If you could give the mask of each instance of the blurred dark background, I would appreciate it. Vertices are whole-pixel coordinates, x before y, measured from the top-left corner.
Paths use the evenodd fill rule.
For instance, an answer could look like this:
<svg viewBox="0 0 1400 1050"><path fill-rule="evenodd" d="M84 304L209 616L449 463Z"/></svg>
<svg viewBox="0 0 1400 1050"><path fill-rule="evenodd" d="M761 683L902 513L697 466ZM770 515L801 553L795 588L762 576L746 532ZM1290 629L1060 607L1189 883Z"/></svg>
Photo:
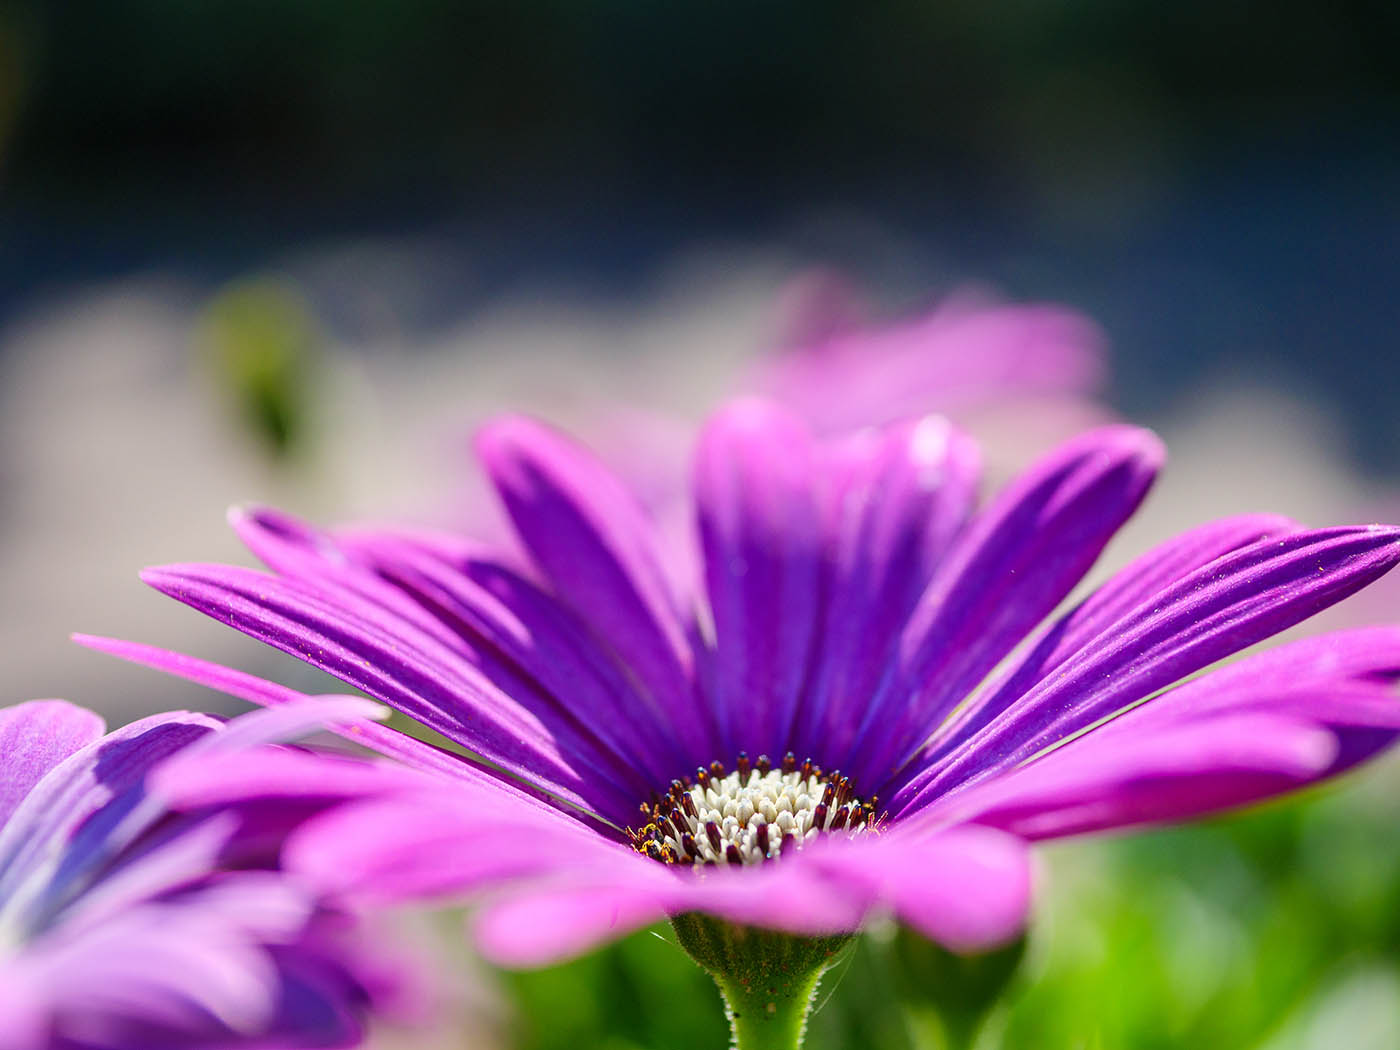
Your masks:
<svg viewBox="0 0 1400 1050"><path fill-rule="evenodd" d="M0 310L5 316L68 285L161 268L213 285L318 238L430 233L439 238L432 290L415 289L397 304L413 328L448 323L518 282L567 284L598 296L635 294L669 255L700 237L783 244L799 258L846 265L877 286L915 295L925 281L973 275L1021 296L1065 299L1103 320L1117 349L1118 403L1147 415L1222 368L1302 385L1344 416L1353 448L1373 470L1393 470L1400 436L1391 408L1399 385L1400 101L1400 7L1389 2L1124 4L1098 0L998 0L656 4L543 0L516 4L427 0L12 0L0 7Z"/></svg>

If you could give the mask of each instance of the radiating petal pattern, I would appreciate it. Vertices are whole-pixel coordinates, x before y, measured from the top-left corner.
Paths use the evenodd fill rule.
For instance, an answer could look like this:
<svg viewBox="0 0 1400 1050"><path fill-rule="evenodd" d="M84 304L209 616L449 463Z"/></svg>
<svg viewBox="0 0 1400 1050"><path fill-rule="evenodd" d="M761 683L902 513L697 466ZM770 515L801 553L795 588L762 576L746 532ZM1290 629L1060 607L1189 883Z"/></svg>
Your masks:
<svg viewBox="0 0 1400 1050"><path fill-rule="evenodd" d="M874 695L851 745L860 755L852 773L862 782L881 787L954 707L1076 586L1115 532L1139 505L1159 468L1164 451L1151 433L1124 426L1096 430L1064 445L1031 468L979 515L937 572L915 608L901 638L899 652Z"/></svg>
<svg viewBox="0 0 1400 1050"><path fill-rule="evenodd" d="M481 906L473 928L491 957L514 966L552 961L666 916L690 911L804 935L854 930L873 912L886 912L955 950L980 949L1016 936L1030 904L1030 840L1181 819L1257 801L1340 773L1400 740L1400 628L1374 628L1308 639L1220 664L1368 584L1400 561L1400 527L1308 529L1276 515L1246 515L1207 524L1156 547L1066 607L1107 543L1145 497L1164 455L1154 435L1128 426L1099 427L1052 450L978 510L979 454L973 442L943 419L916 414L859 433L827 434L788 409L750 398L727 404L703 427L694 458L695 551L675 553L636 497L591 454L545 425L512 416L486 427L479 447L530 561L522 566L471 540L365 527L321 531L270 509L236 513L235 526L274 574L217 566L172 566L147 574L162 591L345 680L445 736L465 753L424 743L351 713L331 728L404 765L269 751L249 761L216 755L173 763L155 782L182 813L229 805L263 837L285 842L282 861L319 892L352 907L465 896ZM82 638L87 644L286 711L308 699L269 682L137 644ZM688 565L701 565L704 590L683 596L673 583ZM262 804L275 798L297 815L294 827Z"/></svg>

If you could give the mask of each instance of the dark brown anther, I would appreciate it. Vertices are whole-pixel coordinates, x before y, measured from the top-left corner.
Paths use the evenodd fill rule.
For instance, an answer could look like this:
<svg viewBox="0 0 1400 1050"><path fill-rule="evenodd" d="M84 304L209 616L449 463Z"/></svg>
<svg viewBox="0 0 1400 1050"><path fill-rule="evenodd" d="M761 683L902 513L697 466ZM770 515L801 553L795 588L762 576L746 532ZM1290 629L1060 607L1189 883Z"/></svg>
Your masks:
<svg viewBox="0 0 1400 1050"><path fill-rule="evenodd" d="M813 775L813 760L808 756L803 762L801 768L801 777L805 780L809 778Z"/></svg>
<svg viewBox="0 0 1400 1050"><path fill-rule="evenodd" d="M789 751L783 756L781 769L784 774L790 774L796 771L797 765L797 761L793 752Z"/></svg>
<svg viewBox="0 0 1400 1050"><path fill-rule="evenodd" d="M719 779L723 779L726 774L725 766L717 759L710 764L709 771L712 777Z"/></svg>
<svg viewBox="0 0 1400 1050"><path fill-rule="evenodd" d="M715 851L719 851L721 843L720 831L719 826L715 821L707 821L705 825L705 830L707 838L712 847Z"/></svg>
<svg viewBox="0 0 1400 1050"><path fill-rule="evenodd" d="M687 816L693 819L698 819L698 811L692 796L688 791L681 796L680 802L681 807Z"/></svg>
<svg viewBox="0 0 1400 1050"><path fill-rule="evenodd" d="M840 777L838 783L837 801L839 805L844 805L850 800L851 790L851 783L849 778Z"/></svg>
<svg viewBox="0 0 1400 1050"><path fill-rule="evenodd" d="M769 758L766 754L760 754L756 764L760 776L765 776L771 771L771 762Z"/></svg>
<svg viewBox="0 0 1400 1050"><path fill-rule="evenodd" d="M739 751L737 758L737 766L741 784L746 785L749 779L751 768L749 757L746 751Z"/></svg>
<svg viewBox="0 0 1400 1050"><path fill-rule="evenodd" d="M656 818L656 825L658 832L661 836L674 836L678 835L678 828L673 827L667 816L663 814L658 814Z"/></svg>
<svg viewBox="0 0 1400 1050"><path fill-rule="evenodd" d="M680 839L681 845L687 856L694 860L700 856L699 850L693 835L688 830L681 834Z"/></svg>
<svg viewBox="0 0 1400 1050"><path fill-rule="evenodd" d="M820 830L824 830L829 807L824 803L819 803L814 809L812 826Z"/></svg>
<svg viewBox="0 0 1400 1050"><path fill-rule="evenodd" d="M831 782L827 782L825 786L820 800L823 805L829 806L834 802L837 790L835 784Z"/></svg>
<svg viewBox="0 0 1400 1050"><path fill-rule="evenodd" d="M664 861L664 854L661 846L653 840L647 842L645 849L648 856L655 860Z"/></svg>
<svg viewBox="0 0 1400 1050"><path fill-rule="evenodd" d="M769 851L769 836L768 825L765 823L758 823L755 829L755 837L758 847L762 854L766 857Z"/></svg>
<svg viewBox="0 0 1400 1050"><path fill-rule="evenodd" d="M828 830L835 831L842 829L845 825L849 815L847 808L841 807L835 812Z"/></svg>
<svg viewBox="0 0 1400 1050"><path fill-rule="evenodd" d="M677 835L688 826L679 808L673 808L667 816L672 825L676 830Z"/></svg>
<svg viewBox="0 0 1400 1050"><path fill-rule="evenodd" d="M685 786L680 779L673 779L670 786L669 797L678 802L681 795L685 793Z"/></svg>
<svg viewBox="0 0 1400 1050"><path fill-rule="evenodd" d="M696 776L696 781L702 789L708 789L710 782L710 773L703 767L697 767Z"/></svg>
<svg viewBox="0 0 1400 1050"><path fill-rule="evenodd" d="M738 865L742 864L741 857L735 844L729 843L726 848L725 853L726 860L733 865Z"/></svg>

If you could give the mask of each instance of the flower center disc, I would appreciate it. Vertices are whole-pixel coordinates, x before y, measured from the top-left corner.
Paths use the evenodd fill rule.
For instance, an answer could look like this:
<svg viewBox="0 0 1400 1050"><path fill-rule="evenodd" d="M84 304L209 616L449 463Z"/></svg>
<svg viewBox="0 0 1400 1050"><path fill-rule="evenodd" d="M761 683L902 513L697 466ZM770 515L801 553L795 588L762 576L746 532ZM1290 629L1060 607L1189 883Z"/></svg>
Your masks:
<svg viewBox="0 0 1400 1050"><path fill-rule="evenodd" d="M776 768L764 754L752 763L745 752L739 752L736 770L728 772L719 760L698 769L693 777L673 780L666 796L640 806L647 823L639 829L626 829L635 849L667 864L755 865L800 848L820 834L840 833L852 837L874 828L877 799L862 801L852 792L851 781L838 772L826 773L809 759L799 764L790 751Z"/></svg>

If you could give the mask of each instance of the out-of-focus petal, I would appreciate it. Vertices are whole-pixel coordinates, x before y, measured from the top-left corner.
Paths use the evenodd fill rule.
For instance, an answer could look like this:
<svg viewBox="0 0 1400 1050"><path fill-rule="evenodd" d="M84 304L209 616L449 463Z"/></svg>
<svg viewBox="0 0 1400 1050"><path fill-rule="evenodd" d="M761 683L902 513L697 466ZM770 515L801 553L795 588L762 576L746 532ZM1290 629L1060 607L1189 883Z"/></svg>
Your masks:
<svg viewBox="0 0 1400 1050"><path fill-rule="evenodd" d="M929 938L956 951L983 950L1013 938L1023 928L1029 910L1031 887L1030 857L1023 841L987 828L959 827L924 835L897 828L873 839L867 837L847 843L835 842L827 850L812 850L813 858L843 887L865 884L873 905L889 910Z"/></svg>
<svg viewBox="0 0 1400 1050"><path fill-rule="evenodd" d="M653 862L621 844L601 836L561 814L513 802L495 792L460 789L445 794L408 794L401 798L379 799L343 807L308 824L289 839L283 862L324 891L361 903L375 903L427 896L441 897L473 893L501 880L633 865L655 866Z"/></svg>
<svg viewBox="0 0 1400 1050"><path fill-rule="evenodd" d="M920 318L876 328L838 331L800 350L772 355L758 365L750 387L798 411L821 432L832 433L885 423L930 411L958 411L1028 393L1081 394L1098 388L1105 372L1102 332L1084 316L1057 306L985 304L953 299Z"/></svg>
<svg viewBox="0 0 1400 1050"><path fill-rule="evenodd" d="M102 735L105 728L103 720L93 712L61 700L45 700L23 703L0 710L0 752L4 757L4 764L0 771L0 826L7 822L17 806L39 780L61 761Z"/></svg>
<svg viewBox="0 0 1400 1050"><path fill-rule="evenodd" d="M65 872L78 872L93 860L93 851L107 848L109 835L141 800L140 787L149 771L159 762L219 727L218 720L185 712L170 712L134 722L80 748L49 771L26 796L0 832L0 910L8 914L22 914L40 896L55 894L65 881ZM60 871L46 879L35 879L35 871L58 861Z"/></svg>

